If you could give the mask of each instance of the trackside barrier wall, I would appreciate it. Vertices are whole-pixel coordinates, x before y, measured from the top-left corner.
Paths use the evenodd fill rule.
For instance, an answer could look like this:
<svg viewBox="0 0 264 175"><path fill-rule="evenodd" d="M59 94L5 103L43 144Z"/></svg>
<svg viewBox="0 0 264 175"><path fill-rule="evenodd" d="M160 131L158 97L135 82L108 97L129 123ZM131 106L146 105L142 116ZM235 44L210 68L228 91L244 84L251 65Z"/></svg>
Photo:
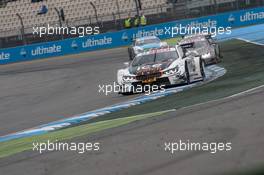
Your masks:
<svg viewBox="0 0 264 175"><path fill-rule="evenodd" d="M79 38L68 39L60 41L50 42L17 47L13 48L3 49L0 50L0 64L5 64L29 60L66 55L69 54L73 54L90 51L101 49L105 49L117 47L124 46L131 44L132 40L137 37L151 35L155 35L163 39L171 38L172 34L170 29L176 26L196 26L219 27L231 27L233 28L257 24L264 23L264 6L259 8L250 9L244 10L224 13L217 15L191 19L176 21L143 27L129 29L116 32L100 34L99 35L87 36Z"/></svg>

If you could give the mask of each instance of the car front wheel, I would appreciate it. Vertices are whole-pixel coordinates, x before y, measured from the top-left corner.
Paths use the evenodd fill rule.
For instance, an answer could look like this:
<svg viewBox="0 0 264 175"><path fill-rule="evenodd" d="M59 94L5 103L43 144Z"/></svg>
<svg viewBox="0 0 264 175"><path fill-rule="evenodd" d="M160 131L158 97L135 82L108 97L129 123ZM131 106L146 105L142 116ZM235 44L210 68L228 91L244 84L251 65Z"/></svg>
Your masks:
<svg viewBox="0 0 264 175"><path fill-rule="evenodd" d="M129 60L133 60L133 56L132 51L129 47L128 52L129 56Z"/></svg>
<svg viewBox="0 0 264 175"><path fill-rule="evenodd" d="M200 72L203 79L203 81L206 77L205 70L205 63L201 58L200 60Z"/></svg>
<svg viewBox="0 0 264 175"><path fill-rule="evenodd" d="M188 84L190 84L190 76L188 67L188 63L186 61L185 64L185 68L186 82Z"/></svg>
<svg viewBox="0 0 264 175"><path fill-rule="evenodd" d="M215 62L218 63L222 60L220 60L222 57L220 51L220 47L221 46L217 45L215 47L215 56L216 54Z"/></svg>

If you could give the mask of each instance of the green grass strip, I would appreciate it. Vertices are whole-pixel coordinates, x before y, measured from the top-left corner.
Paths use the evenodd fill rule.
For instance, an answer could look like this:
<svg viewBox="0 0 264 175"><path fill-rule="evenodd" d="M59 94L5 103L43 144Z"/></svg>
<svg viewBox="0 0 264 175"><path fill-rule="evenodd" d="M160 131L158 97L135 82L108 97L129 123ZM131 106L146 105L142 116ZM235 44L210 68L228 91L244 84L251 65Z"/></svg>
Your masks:
<svg viewBox="0 0 264 175"><path fill-rule="evenodd" d="M174 45L182 39L179 37L175 37L177 38L172 38L164 40L164 41L168 43L168 45L174 46L172 45Z"/></svg>
<svg viewBox="0 0 264 175"><path fill-rule="evenodd" d="M120 126L128 124L132 122L133 122L157 116L170 112L175 111L173 110L166 110L164 111L163 111L152 113L137 115L123 118L119 118L110 120L102 121L94 123L82 125L57 131L52 132L42 135L25 138L18 139L0 143L0 158L6 157L24 151L33 149L33 142L38 143L36 142L43 143L48 141L48 140L52 142L72 139L80 136L87 135L100 131Z"/></svg>

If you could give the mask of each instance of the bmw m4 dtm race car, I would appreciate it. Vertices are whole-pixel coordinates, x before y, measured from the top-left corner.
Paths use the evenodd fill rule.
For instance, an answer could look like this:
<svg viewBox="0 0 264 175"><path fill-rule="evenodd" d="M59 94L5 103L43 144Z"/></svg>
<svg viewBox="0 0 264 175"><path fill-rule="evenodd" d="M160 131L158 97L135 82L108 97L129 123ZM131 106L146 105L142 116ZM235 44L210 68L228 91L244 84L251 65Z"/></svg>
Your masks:
<svg viewBox="0 0 264 175"><path fill-rule="evenodd" d="M165 42L162 42L158 37L154 36L146 36L148 37L143 37L135 39L132 44L132 46L128 48L129 58L131 60L138 54L142 52L147 49L155 48L159 48L164 47L169 45Z"/></svg>
<svg viewBox="0 0 264 175"><path fill-rule="evenodd" d="M187 55L186 54L180 45L178 45L171 47L167 46L167 47L155 49L151 49L143 52L139 54L129 63L127 63L125 68L118 70L117 75L117 82L120 87L120 93L126 95L124 94L140 93L136 90L146 86L151 86L155 85L159 87L167 87L180 84L186 83L188 84L192 82L204 80L205 76L204 67L204 61L202 61L201 57L191 53Z"/></svg>
<svg viewBox="0 0 264 175"><path fill-rule="evenodd" d="M219 63L222 57L220 52L220 48L217 42L210 36L212 35L204 35L200 34L198 35L188 35L183 38L179 43L179 45L181 45L185 51L186 52L196 52L196 54L201 56L201 57L205 62L206 65L211 64Z"/></svg>

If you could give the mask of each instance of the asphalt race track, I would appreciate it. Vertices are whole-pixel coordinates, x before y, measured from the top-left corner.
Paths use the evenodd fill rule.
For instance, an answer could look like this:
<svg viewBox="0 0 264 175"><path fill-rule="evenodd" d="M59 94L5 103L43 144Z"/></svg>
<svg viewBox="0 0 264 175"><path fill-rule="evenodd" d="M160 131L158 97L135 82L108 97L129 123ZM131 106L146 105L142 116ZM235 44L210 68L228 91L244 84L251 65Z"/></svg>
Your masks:
<svg viewBox="0 0 264 175"><path fill-rule="evenodd" d="M107 96L99 92L99 85L113 84L113 81L116 81L116 73L118 68L122 68L124 62L128 61L127 47L84 53L76 55L71 55L60 57L13 64L9 65L0 65L0 80L1 84L0 89L0 129L0 136L30 128L75 115L111 105L128 99L135 98L135 95L131 96L123 96L113 93ZM253 38L254 42L256 36L251 33L243 36ZM262 35L258 33L258 39ZM262 37L261 42L264 42Z"/></svg>
<svg viewBox="0 0 264 175"><path fill-rule="evenodd" d="M42 154L30 151L23 152L0 160L0 175L70 175L74 174L83 175L126 175L156 175L173 174L188 175L197 174L206 175L227 173L254 167L263 167L264 148L263 126L264 86L254 91L232 98L221 99L216 101L180 109L162 116L136 122L116 128L97 133L92 135L71 140L71 142L100 142L100 151L82 154L74 152L50 152ZM130 99L136 96L123 96L116 94L105 95L98 93L98 85L112 83L116 78L116 70L123 66L123 62L127 61L126 48L114 49L80 54L78 55L47 59L1 66L0 71L0 81L6 83L1 83L0 90L0 129L0 135L18 131L92 110ZM218 152L214 154L208 152L190 151L175 152L173 155L165 151L164 142L178 142L178 140L196 142L232 142L232 150L227 152Z"/></svg>
<svg viewBox="0 0 264 175"><path fill-rule="evenodd" d="M179 110L156 119L150 119L99 133L87 138L86 136L73 141L78 142L90 142L94 141L102 143L100 152L92 153L79 154L75 152L51 152L40 155L36 152L28 152L0 160L0 164L1 174L12 174L26 175L30 174L39 175L68 175L77 174L81 175L126 174L141 175L150 174L154 175L159 174L179 174L183 175L196 174L220 174L224 172L235 171L258 165L263 161L264 152L263 147L264 141L263 134L264 130L263 125L264 88L248 94L230 99L225 99ZM195 152L189 151L177 152L173 154L164 151L164 142L178 141L178 139L185 140L190 140L194 142L212 142L219 141L232 143L232 150L229 152L219 152L215 154L204 152Z"/></svg>
<svg viewBox="0 0 264 175"><path fill-rule="evenodd" d="M87 53L71 56L67 56L14 64L8 65L0 66L0 82L2 82L0 88L0 99L1 103L0 108L0 135L3 135L33 127L53 121L103 107L135 97L127 96L126 97L113 93L107 96L99 92L99 85L113 84L113 81L116 81L116 75L117 69L123 67L123 62L129 61L126 48L108 50Z"/></svg>

